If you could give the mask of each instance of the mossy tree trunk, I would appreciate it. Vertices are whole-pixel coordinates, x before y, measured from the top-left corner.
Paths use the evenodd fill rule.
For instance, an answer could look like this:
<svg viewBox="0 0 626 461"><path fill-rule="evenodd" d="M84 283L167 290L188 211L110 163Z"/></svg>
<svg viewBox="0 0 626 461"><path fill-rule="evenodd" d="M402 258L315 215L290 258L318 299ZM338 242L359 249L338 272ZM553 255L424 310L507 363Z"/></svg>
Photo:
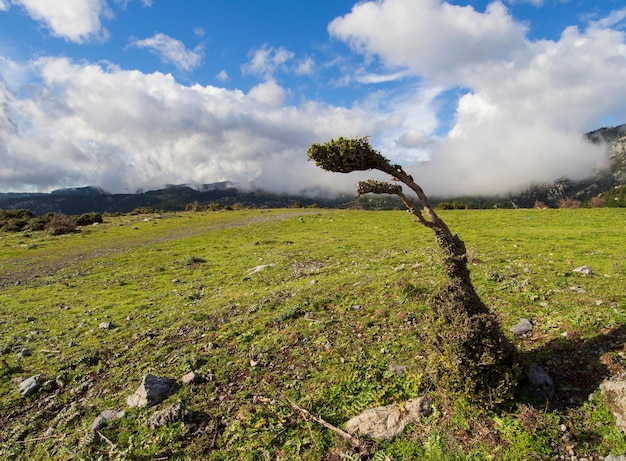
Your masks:
<svg viewBox="0 0 626 461"><path fill-rule="evenodd" d="M490 311L477 294L472 283L467 265L467 254L465 244L457 235L452 233L446 224L435 212L423 190L400 165L393 165L370 146L367 138L353 139L340 138L323 144L313 144L307 154L324 170L345 173L354 171L375 169L390 175L397 183L391 183L371 180L357 183L357 195L368 193L397 195L421 224L433 230L436 242L440 249L446 277L445 283L430 298L432 313L425 339L428 356L427 370L434 383L444 392L454 395L462 395L473 401L489 406L499 403L511 397L521 373L517 351L511 342L505 337L495 314ZM398 183L402 183L415 193L421 205L420 211L404 193Z"/></svg>

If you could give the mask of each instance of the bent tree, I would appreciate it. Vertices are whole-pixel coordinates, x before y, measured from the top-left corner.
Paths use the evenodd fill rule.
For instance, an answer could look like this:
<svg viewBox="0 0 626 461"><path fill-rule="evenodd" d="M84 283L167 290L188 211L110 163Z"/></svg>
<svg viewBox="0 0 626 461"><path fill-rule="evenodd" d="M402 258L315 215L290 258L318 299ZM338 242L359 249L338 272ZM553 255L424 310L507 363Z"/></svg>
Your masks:
<svg viewBox="0 0 626 461"><path fill-rule="evenodd" d="M514 346L505 336L495 314L484 304L474 289L467 266L467 257L465 244L457 235L452 233L446 224L435 212L423 190L400 165L393 164L370 146L367 138L341 138L321 144L312 144L308 151L309 158L315 161L316 165L327 171L343 173L368 170L378 170L391 176L395 183L372 180L357 183L357 195L369 193L396 195L402 200L410 212L420 223L433 231L445 269L445 281L429 300L431 311L423 343L427 353L426 371L433 384L449 395L462 395L476 403L491 406L510 399L521 374L519 356ZM400 182L415 193L421 205L421 210L404 193Z"/></svg>

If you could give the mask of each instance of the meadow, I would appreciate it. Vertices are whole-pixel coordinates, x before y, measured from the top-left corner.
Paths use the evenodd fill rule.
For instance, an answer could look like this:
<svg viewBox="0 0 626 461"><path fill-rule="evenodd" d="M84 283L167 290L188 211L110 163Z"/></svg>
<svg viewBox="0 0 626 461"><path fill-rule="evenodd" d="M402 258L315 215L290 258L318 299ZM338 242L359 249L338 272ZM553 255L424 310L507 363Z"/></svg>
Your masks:
<svg viewBox="0 0 626 461"><path fill-rule="evenodd" d="M68 235L53 236L44 232L0 233L0 459L263 460L322 460L361 459L347 441L293 408L290 401L338 427L363 410L433 393L423 375L420 341L429 296L442 281L442 270L432 232L416 223L406 212L310 209L283 209L175 213L104 218L105 222ZM617 427L597 387L605 379L626 370L626 212L622 209L441 210L440 217L466 242L473 282L483 301L497 313L504 329L528 360L541 365L555 381L557 393L550 403L523 396L490 411L435 393L431 415L413 424L392 441L369 441L370 460L481 460L578 459L599 460L601 456L626 454L626 437ZM126 401L147 373L177 380L178 384L163 402L149 409L127 408ZM177 402L188 410L185 418L151 429L146 423L152 413ZM19 393L19 380L38 374L46 376L41 389L26 397ZM106 409L125 410L125 415L94 431L89 426ZM523 317L534 323L532 333L517 338L508 330ZM181 378L194 370L203 380L183 385ZM573 271L580 266L590 266L594 274L587 276Z"/></svg>

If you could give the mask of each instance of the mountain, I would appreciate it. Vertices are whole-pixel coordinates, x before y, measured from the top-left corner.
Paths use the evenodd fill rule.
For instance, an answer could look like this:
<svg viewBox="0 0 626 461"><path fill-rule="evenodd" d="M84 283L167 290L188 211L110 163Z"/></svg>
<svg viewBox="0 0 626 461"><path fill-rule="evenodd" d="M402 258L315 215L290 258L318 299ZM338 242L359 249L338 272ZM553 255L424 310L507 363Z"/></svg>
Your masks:
<svg viewBox="0 0 626 461"><path fill-rule="evenodd" d="M90 186L55 190L50 193L0 193L0 209L26 209L38 215L54 212L75 215L92 212L105 213L127 213L139 208L149 208L168 211L182 210L195 202L201 204L216 203L222 206L236 206L266 208L290 207L296 205L308 206L314 203L327 207L391 208L403 206L396 198L367 196L357 199L353 196L345 195L330 198L284 195L258 190L254 191L241 191L232 182L226 182L198 185L168 185L164 189L124 194L110 194L98 187ZM539 202L551 207L558 207L561 200L568 199L584 202L599 196L612 194L616 187L626 184L626 124L620 126L600 128L584 135L591 143L605 143L609 151L609 168L591 172L588 179L581 181L572 181L566 178L562 178L552 183L535 185L518 194L500 197L488 197L432 198L432 203L453 208L533 207ZM622 204L621 200L610 205Z"/></svg>
<svg viewBox="0 0 626 461"><path fill-rule="evenodd" d="M55 190L50 193L0 193L0 209L26 209L40 216L49 212L59 212L70 215L78 215L91 212L106 213L127 213L140 208L148 208L169 211L182 210L195 202L201 204L216 203L222 206L235 206L265 208L289 207L299 204L306 206L316 203L326 207L336 207L350 201L352 197L343 196L339 197L310 199L311 197L282 195L263 191L241 191L231 183L223 182L192 187L185 185L168 185L164 189L125 194L110 194L97 187L86 187Z"/></svg>
<svg viewBox="0 0 626 461"><path fill-rule="evenodd" d="M494 207L511 208L531 208L539 204L543 204L549 207L558 207L563 200L571 200L584 202L607 195L614 195L615 189L626 184L626 124L615 127L607 127L592 131L584 135L589 141L595 144L603 143L607 146L609 157L608 167L595 171L591 171L588 178L580 181L574 181L567 178L560 178L551 183L536 184L519 193L505 196L478 197L433 198L433 202L442 204L449 208L490 208ZM621 198L617 204L622 206L626 204Z"/></svg>

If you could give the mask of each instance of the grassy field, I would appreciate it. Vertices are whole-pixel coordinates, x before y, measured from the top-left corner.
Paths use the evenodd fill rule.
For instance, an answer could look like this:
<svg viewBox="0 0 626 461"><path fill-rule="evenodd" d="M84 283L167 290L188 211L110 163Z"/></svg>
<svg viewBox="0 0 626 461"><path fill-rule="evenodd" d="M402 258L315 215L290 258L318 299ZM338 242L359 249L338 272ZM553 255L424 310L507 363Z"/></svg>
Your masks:
<svg viewBox="0 0 626 461"><path fill-rule="evenodd" d="M429 393L421 368L419 336L429 294L441 283L442 269L432 234L401 211L375 212L308 209L192 213L115 217L71 235L53 236L43 233L0 234L0 459L100 459L321 460L360 459L345 440L290 407L289 400L338 427L367 408L398 402ZM550 404L519 399L490 412L435 394L432 415L410 426L394 441L370 442L371 459L472 460L589 459L626 453L626 437L619 431L597 388L603 379L626 369L626 213L620 209L502 210L440 212L443 219L467 243L474 285L484 301L496 311L506 331L524 316L535 324L531 335L513 340L523 353L551 374L559 390ZM164 402L150 409L129 409L125 403L147 373L175 379L180 383ZM191 412L187 418L151 430L145 423L155 411L180 402ZM36 394L25 397L19 393L19 379L43 373L46 381ZM125 416L94 432L89 425L105 409L127 410ZM180 378L192 370L204 377L203 383L184 385ZM583 264L594 269L590 277L572 271ZM390 369L390 365L407 366L404 375ZM562 425L571 436L564 439Z"/></svg>

